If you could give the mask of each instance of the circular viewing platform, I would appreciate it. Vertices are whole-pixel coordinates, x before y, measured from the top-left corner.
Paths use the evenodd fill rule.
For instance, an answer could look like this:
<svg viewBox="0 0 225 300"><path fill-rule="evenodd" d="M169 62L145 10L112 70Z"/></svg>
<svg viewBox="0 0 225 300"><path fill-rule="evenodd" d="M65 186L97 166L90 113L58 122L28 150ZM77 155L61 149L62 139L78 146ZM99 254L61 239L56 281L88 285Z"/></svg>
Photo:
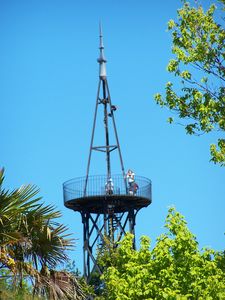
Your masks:
<svg viewBox="0 0 225 300"><path fill-rule="evenodd" d="M141 176L135 176L135 180L136 188L131 187L125 178L121 175L112 175L112 182L109 188L107 184L107 176L103 175L94 175L92 176L88 176L87 185L86 182L86 177L75 178L67 181L63 184L64 204L66 207L75 211L95 213L104 213L106 209L110 210L111 209L116 213L125 212L132 208L137 210L148 206L152 201L152 195L151 180Z"/></svg>

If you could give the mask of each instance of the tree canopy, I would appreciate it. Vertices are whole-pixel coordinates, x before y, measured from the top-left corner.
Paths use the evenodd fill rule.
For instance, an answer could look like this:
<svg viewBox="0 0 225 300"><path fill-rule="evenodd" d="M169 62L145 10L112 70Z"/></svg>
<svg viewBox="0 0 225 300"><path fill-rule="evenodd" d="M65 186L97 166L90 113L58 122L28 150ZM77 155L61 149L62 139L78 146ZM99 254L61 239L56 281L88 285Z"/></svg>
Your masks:
<svg viewBox="0 0 225 300"><path fill-rule="evenodd" d="M106 254L106 263L109 267L105 269L102 279L105 284L105 289L102 297L96 299L127 300L148 299L183 299L210 300L221 299L225 299L225 252L219 252L209 249L205 249L200 251L196 237L191 233L183 216L172 208L170 208L166 219L165 226L167 232L159 236L154 248L150 251L150 238L142 236L140 250L133 250L133 236L128 233L117 249L110 254L111 262L108 258L108 251ZM104 254L102 258L104 262Z"/></svg>
<svg viewBox="0 0 225 300"><path fill-rule="evenodd" d="M191 6L188 2L184 1L183 7L177 11L177 20L170 20L168 23L168 30L172 32L172 51L174 58L170 60L166 70L180 79L181 83L179 88L174 87L173 83L167 82L165 90L165 97L158 93L155 96L156 102L163 107L167 107L172 111L177 113L179 117L183 120L187 134L197 134L208 133L212 131L218 131L219 133L217 144L210 144L211 161L225 167L225 141L224 137L225 125L225 36L224 21L225 1L222 0L217 3L221 5L219 11L213 3L206 12L201 5ZM169 123L173 123L173 116L167 119Z"/></svg>
<svg viewBox="0 0 225 300"><path fill-rule="evenodd" d="M0 170L0 272L0 299L33 299L32 294L49 299L74 299L80 300L86 298L77 279L77 278L67 271L59 271L59 266L64 263L68 262L68 258L66 251L72 248L74 243L67 233L67 227L56 221L62 215L53 206L40 203L40 197L37 197L38 190L36 186L30 185L26 185L12 191L5 190L3 186L4 180L4 170ZM31 292L29 297L29 290ZM22 296L20 294L24 292Z"/></svg>

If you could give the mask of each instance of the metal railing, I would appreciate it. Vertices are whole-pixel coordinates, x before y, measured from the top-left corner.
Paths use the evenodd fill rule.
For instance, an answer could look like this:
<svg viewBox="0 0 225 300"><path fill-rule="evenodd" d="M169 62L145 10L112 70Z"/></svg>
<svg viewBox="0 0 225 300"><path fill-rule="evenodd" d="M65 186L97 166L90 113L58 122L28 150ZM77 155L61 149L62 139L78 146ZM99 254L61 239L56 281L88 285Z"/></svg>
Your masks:
<svg viewBox="0 0 225 300"><path fill-rule="evenodd" d="M152 197L151 192L151 181L147 178L140 176L135 176L135 182L138 187L133 191L122 175L112 175L112 185L109 191L107 184L107 176L103 175L93 175L88 177L88 178L85 196L84 191L85 187L86 177L82 177L76 178L66 181L63 185L64 203L69 202L67 201L79 199L85 197L97 196L101 196L108 195L106 196L122 195L126 195L146 198L151 201Z"/></svg>

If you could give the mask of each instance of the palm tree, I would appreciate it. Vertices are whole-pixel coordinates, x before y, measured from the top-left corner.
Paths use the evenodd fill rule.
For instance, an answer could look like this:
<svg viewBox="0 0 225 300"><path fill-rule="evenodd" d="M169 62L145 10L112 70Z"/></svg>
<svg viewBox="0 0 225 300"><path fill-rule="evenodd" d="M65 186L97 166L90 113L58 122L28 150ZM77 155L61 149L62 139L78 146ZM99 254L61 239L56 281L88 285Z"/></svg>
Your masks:
<svg viewBox="0 0 225 300"><path fill-rule="evenodd" d="M68 228L55 220L61 216L60 211L56 211L54 206L50 205L45 206L40 203L40 197L36 197L39 191L37 187L33 185L27 185L14 190L11 192L3 188L4 176L4 168L0 172L0 268L5 268L10 270L13 280L14 286L21 288L25 278L29 278L32 282L34 294L40 294L44 297L50 299L84 299L84 295L77 280L64 272L55 271L56 266L68 261L66 251L73 248L74 242L66 232Z"/></svg>

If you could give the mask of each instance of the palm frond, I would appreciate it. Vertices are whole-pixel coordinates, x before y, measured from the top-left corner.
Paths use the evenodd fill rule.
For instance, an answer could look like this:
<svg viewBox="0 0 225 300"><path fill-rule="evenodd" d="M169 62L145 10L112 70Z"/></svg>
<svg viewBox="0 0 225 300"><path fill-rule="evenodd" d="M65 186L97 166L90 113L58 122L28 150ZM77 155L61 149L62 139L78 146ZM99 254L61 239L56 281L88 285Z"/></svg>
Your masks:
<svg viewBox="0 0 225 300"><path fill-rule="evenodd" d="M21 281L24 276L29 276L35 283L34 291L46 296L51 294L51 299L84 299L81 290L74 280L64 273L54 271L43 273L44 269L49 270L59 266L59 264L63 264L68 261L67 250L72 250L74 246L74 239L70 238L70 234L67 233L68 229L65 225L60 224L57 219L61 217L61 213L55 209L54 205L45 205L40 202L41 197L36 197L39 190L35 185L25 185L12 191L3 189L4 175L4 170L0 169L0 255L0 264L12 271L15 278L15 282L19 279Z"/></svg>

